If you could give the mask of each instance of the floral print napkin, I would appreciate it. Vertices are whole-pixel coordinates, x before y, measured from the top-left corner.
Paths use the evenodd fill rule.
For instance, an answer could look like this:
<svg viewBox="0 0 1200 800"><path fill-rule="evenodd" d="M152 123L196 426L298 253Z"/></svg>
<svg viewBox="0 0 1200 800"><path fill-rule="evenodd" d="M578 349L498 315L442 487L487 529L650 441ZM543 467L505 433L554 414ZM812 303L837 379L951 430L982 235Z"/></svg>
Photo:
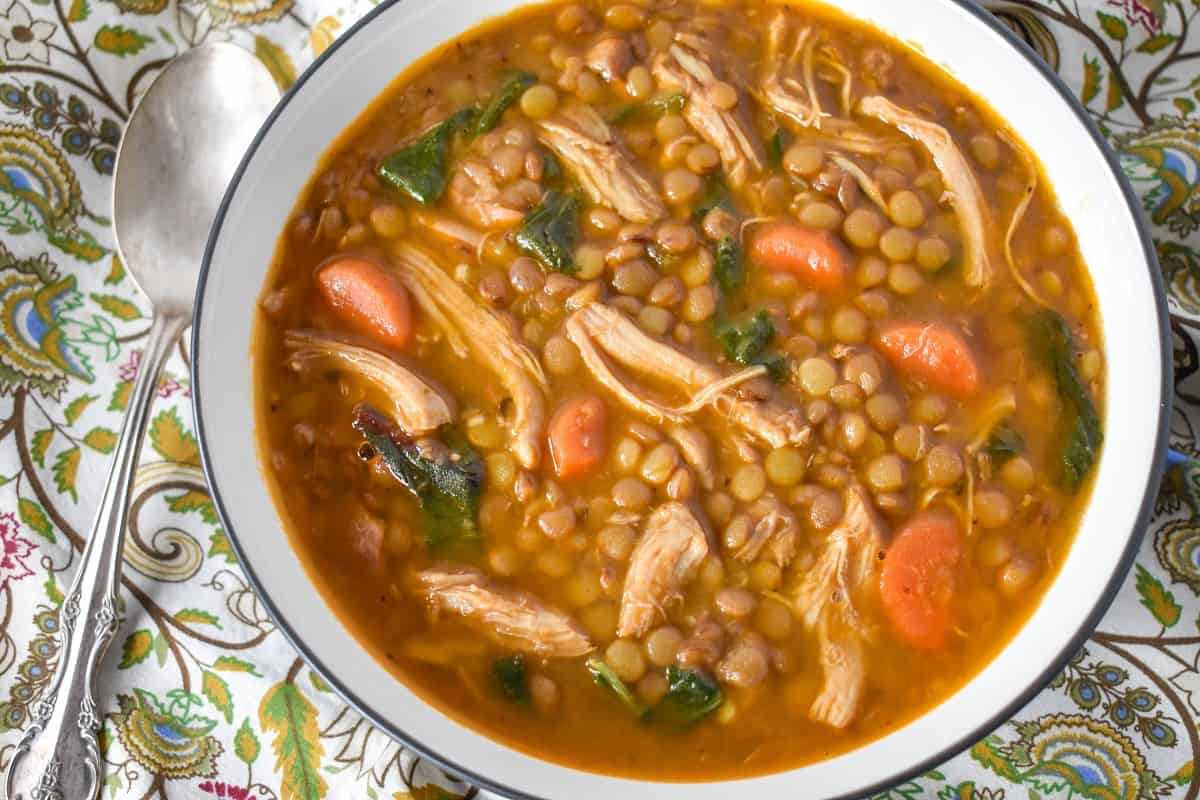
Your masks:
<svg viewBox="0 0 1200 800"><path fill-rule="evenodd" d="M171 57L206 40L231 40L257 53L282 87L373 4L368 0L0 0L0 765L5 765L55 662L57 615L96 507L148 323L148 308L111 248L109 186L122 123L154 75ZM111 798L442 799L477 795L375 730L352 711L291 650L247 584L206 494L191 417L187 353L182 347L166 368L135 487L123 593L124 622L100 680L106 793ZM1194 763L1200 747L1200 528L1187 475L1173 475L1162 490L1137 561L1111 611L1071 663L1022 712L949 762L879 796L890 799L1195 798ZM1173 311L1200 321L1200 0L1002 0L990 9L1070 83L1115 148L1150 217ZM1200 349L1186 329L1176 324L1173 341L1176 373L1173 445L1194 456L1200 414Z"/></svg>

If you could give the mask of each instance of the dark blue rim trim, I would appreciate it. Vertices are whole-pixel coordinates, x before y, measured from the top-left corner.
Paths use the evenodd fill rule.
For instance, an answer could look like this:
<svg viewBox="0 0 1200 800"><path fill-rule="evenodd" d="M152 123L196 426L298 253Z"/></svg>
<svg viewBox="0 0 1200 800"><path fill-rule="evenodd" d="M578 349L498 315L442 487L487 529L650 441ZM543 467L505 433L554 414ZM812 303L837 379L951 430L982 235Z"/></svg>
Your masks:
<svg viewBox="0 0 1200 800"><path fill-rule="evenodd" d="M1170 349L1171 335L1164 288L1149 225L1114 153L1068 86L1036 53L986 10L971 0L951 0L986 26L1023 56L1058 93L1088 132L1123 193L1140 238L1156 304L1160 340L1161 398L1153 463L1146 482L1137 519L1119 563L1083 627L1076 631L1033 683L965 738L886 779L831 800L873 795L928 771L969 747L1008 720L1040 692L1085 642L1110 606L1134 561L1165 469L1169 418L1173 394L1173 362ZM200 331L205 289L215 244L233 195L266 134L295 95L321 66L370 22L402 0L385 0L338 37L304 72L276 106L255 137L231 181L214 220L205 251L197 291L191 341L193 405L204 475L233 549L250 583L287 640L314 670L324 678L340 697L370 722L424 758L479 787L514 800L546 800L504 785L422 745L417 737L401 729L366 704L317 659L263 588L251 565L245 559L216 482L200 408L202 387L199 374ZM838 0L823 0L836 8Z"/></svg>

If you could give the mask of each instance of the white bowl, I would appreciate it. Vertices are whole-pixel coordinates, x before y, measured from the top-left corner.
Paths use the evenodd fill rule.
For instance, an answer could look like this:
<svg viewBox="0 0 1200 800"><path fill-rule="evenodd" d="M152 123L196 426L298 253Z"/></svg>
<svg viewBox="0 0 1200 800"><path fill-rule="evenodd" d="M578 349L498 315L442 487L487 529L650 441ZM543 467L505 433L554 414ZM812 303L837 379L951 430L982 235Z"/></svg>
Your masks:
<svg viewBox="0 0 1200 800"><path fill-rule="evenodd" d="M970 0L836 0L834 5L917 47L998 111L1041 159L1091 270L1101 310L1108 369L1106 441L1090 506L1069 557L1035 614L996 659L946 701L898 731L841 756L793 770L744 780L687 785L688 800L724 800L730 797L838 797L867 795L927 768L969 745L1009 717L1057 671L1098 621L1128 569L1161 476L1167 428L1170 371L1164 296L1152 244L1133 196L1099 134L1066 87L1023 45ZM336 41L300 78L264 126L235 176L213 227L197 297L193 347L194 399L204 465L217 508L248 577L292 643L343 697L379 727L463 778L510 797L651 800L663 792L662 784L602 776L546 762L501 745L452 720L415 695L372 658L330 611L292 550L256 458L251 337L257 302L279 233L323 153L403 69L430 49L491 17L525 4L522 0L413 0L384 2Z"/></svg>

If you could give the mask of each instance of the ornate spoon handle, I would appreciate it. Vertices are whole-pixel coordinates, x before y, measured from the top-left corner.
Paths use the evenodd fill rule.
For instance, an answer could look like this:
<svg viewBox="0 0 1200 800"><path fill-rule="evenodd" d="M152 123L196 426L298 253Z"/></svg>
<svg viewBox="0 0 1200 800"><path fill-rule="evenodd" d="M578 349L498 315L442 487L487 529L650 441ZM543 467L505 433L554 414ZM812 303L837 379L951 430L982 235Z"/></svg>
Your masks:
<svg viewBox="0 0 1200 800"><path fill-rule="evenodd" d="M95 521L76 573L61 608L59 623L59 663L31 716L31 722L14 751L4 784L8 800L90 800L100 793L103 769L97 737L102 721L95 702L94 683L108 648L118 629L117 598L132 479L162 365L188 320L187 316L156 314L149 332L140 367L132 387L125 418L115 449L115 455Z"/></svg>

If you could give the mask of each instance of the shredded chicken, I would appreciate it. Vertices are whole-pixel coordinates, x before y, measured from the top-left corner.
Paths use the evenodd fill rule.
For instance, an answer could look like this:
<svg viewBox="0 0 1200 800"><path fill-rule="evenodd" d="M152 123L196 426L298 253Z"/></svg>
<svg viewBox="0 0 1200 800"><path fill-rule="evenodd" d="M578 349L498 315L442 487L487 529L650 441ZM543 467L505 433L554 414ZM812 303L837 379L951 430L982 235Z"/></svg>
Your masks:
<svg viewBox="0 0 1200 800"><path fill-rule="evenodd" d="M752 512L758 519L747 541L734 555L737 560L745 562L754 562L765 551L770 553L772 559L779 567L785 567L795 555L800 527L796 518L786 505L774 497L768 496L758 502Z"/></svg>
<svg viewBox="0 0 1200 800"><path fill-rule="evenodd" d="M685 460L695 473L703 489L711 489L714 485L716 470L714 453L707 437L702 431L694 427L673 424L667 428L668 435L678 446Z"/></svg>
<svg viewBox="0 0 1200 800"><path fill-rule="evenodd" d="M619 37L607 37L601 39L588 49L585 59L586 66L601 77L606 82L623 79L632 64L633 54L631 46L626 39Z"/></svg>
<svg viewBox="0 0 1200 800"><path fill-rule="evenodd" d="M417 436L434 431L454 420L453 400L395 360L377 351L353 344L347 338L316 331L291 330L286 333L284 342L290 353L290 365L297 370L318 366L343 368L360 376L382 390L391 400L395 419L400 428L410 436Z"/></svg>
<svg viewBox="0 0 1200 800"><path fill-rule="evenodd" d="M888 205L878 185L858 164L843 156L835 154L829 158L834 164L852 177L867 197L879 207L886 216L890 214Z"/></svg>
<svg viewBox="0 0 1200 800"><path fill-rule="evenodd" d="M825 680L821 691L810 709L810 718L838 728L844 727L851 722L856 712L864 678L861 643L865 627L854 605L855 599L878 569L878 554L883 535L879 522L871 510L864 489L852 485L845 493L845 511L842 521L829 535L824 550L811 570L805 574L794 595L794 606L805 627L818 633Z"/></svg>
<svg viewBox="0 0 1200 800"><path fill-rule="evenodd" d="M579 347L582 360L597 380L631 408L657 421L681 422L708 405L743 431L771 447L807 444L811 432L799 409L769 401L741 398L734 390L735 385L762 374L762 367L752 367L725 378L716 367L698 361L648 335L619 311L598 302L573 312L565 324L566 335ZM677 408L665 406L628 385L617 376L609 362L610 358L626 368L691 395L691 402Z"/></svg>
<svg viewBox="0 0 1200 800"><path fill-rule="evenodd" d="M686 98L683 114L692 127L710 144L718 150L727 179L732 187L739 188L749 179L766 168L766 157L761 138L755 129L744 94L730 75L720 77L714 67L714 60L705 42L700 37L679 35L667 53L657 57L653 71L660 80L680 86ZM738 102L730 109L718 108L712 101L709 89L723 80L738 89Z"/></svg>
<svg viewBox="0 0 1200 800"><path fill-rule="evenodd" d="M444 238L463 245L474 252L481 246L485 238L484 234L450 217L423 210L414 210L412 215L418 225L422 226Z"/></svg>
<svg viewBox="0 0 1200 800"><path fill-rule="evenodd" d="M791 46L787 44L792 35L788 11L781 8L772 21L768 29L767 48L763 62L768 67L759 80L758 93L763 103L773 108L802 128L821 128L823 114L815 83L814 57L817 40L813 30L807 26L798 31ZM798 72L803 77L803 83L795 77Z"/></svg>
<svg viewBox="0 0 1200 800"><path fill-rule="evenodd" d="M946 196L956 212L965 242L965 254L963 270L965 281L970 288L985 289L991 280L994 258L990 251L988 229L991 223L985 199L972 169L946 129L898 106L883 96L870 96L860 101L859 106L861 113L893 126L906 136L922 144L930 153L946 187Z"/></svg>
<svg viewBox="0 0 1200 800"><path fill-rule="evenodd" d="M558 155L572 172L594 202L613 208L624 218L636 223L651 223L665 217L668 213L652 182L644 175L631 155L619 143L615 134L591 106L573 106L540 123L540 140Z"/></svg>
<svg viewBox="0 0 1200 800"><path fill-rule="evenodd" d="M415 573L412 580L412 589L424 597L434 613L444 612L461 615L465 623L482 631L500 645L547 658L572 658L584 655L595 649L588 637L574 620L565 613L545 606L532 594L499 585L478 570L464 567L435 567Z"/></svg>
<svg viewBox="0 0 1200 800"><path fill-rule="evenodd" d="M642 637L657 619L661 618L667 605L679 597L681 587L693 577L709 552L708 536L700 522L686 506L677 502L667 502L655 509L651 514L631 556L622 596L617 635L621 637Z"/></svg>
<svg viewBox="0 0 1200 800"><path fill-rule="evenodd" d="M545 421L544 393L548 383L539 361L492 312L472 299L432 258L428 252L411 245L401 245L394 250L400 265L399 274L423 312L437 323L458 355L465 358L469 355L491 368L507 391L513 403L512 451L523 467L531 469L537 465L541 452L541 436Z"/></svg>
<svg viewBox="0 0 1200 800"><path fill-rule="evenodd" d="M1027 179L1021 198L1014 209L1005 235L1003 249L1006 262L1011 276L1030 299L1046 308L1052 308L1051 304L1044 300L1024 276L1018 267L1012 252L1012 240L1034 197L1038 182L1037 168L1023 148L1018 146L1007 135L1001 134L1001 138L1017 153L1026 169Z"/></svg>
<svg viewBox="0 0 1200 800"><path fill-rule="evenodd" d="M507 228L519 224L525 216L521 210L507 206L502 202L501 191L488 164L478 157L468 157L463 159L450 181L448 189L451 205L458 213L478 226L485 228Z"/></svg>

